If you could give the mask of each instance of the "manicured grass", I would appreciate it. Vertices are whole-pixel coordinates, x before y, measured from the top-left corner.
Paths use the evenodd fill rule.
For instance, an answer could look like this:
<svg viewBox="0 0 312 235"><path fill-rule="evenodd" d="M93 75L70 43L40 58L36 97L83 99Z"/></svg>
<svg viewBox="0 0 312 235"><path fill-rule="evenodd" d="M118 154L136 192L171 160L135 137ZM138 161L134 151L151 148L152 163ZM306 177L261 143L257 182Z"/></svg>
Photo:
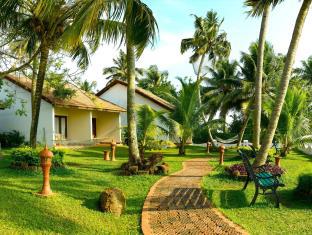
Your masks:
<svg viewBox="0 0 312 235"><path fill-rule="evenodd" d="M102 156L103 148L97 147L92 147L79 150L68 150L68 154L64 160L68 166L66 170L58 170L51 175L51 186L56 195L49 198L42 198L33 194L40 190L42 182L42 177L40 172L36 173L21 171L17 171L9 168L9 164L10 160L9 151L5 151L4 159L0 159L0 234L112 234L140 234L141 230L140 226L141 210L146 196L150 187L162 176L123 176L119 175L119 168L122 162L127 161L127 150L124 146L117 149L117 162L104 162ZM117 187L123 190L127 199L127 208L125 214L118 218L107 213L98 212L97 204L100 192L109 187ZM183 161L195 157L202 157L206 155L202 148L187 148L188 155L184 157L177 156L177 149L169 149L163 151L165 155L164 161L170 164L170 173L180 170Z"/></svg>
<svg viewBox="0 0 312 235"><path fill-rule="evenodd" d="M203 185L208 197L212 200L213 204L217 207L228 217L236 223L242 225L250 234L311 234L312 228L312 205L305 202L301 202L293 198L293 190L296 186L299 174L312 172L312 157L307 156L293 151L286 159L282 159L281 163L283 168L287 171L282 178L287 187L279 188L279 194L281 198L281 209L274 208L274 201L272 197L259 195L256 203L253 207L249 207L249 204L252 199L254 192L254 185L252 182L245 191L241 190L244 182L240 180L235 180L226 175L223 167L218 166L218 160L215 154L210 163L215 167L213 172L208 176L204 178ZM225 165L230 165L241 162L240 158L234 157L238 155L233 151L226 151Z"/></svg>

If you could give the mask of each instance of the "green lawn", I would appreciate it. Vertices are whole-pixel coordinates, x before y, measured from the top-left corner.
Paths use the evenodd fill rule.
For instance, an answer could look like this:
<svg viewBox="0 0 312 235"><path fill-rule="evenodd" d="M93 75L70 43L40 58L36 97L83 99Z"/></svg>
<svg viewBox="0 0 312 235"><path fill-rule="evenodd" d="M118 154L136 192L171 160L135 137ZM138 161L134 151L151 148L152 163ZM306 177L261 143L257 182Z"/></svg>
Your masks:
<svg viewBox="0 0 312 235"><path fill-rule="evenodd" d="M272 197L259 195L255 206L251 207L248 206L254 194L254 183L250 183L246 191L242 191L243 181L234 180L225 175L223 168L218 166L218 161L215 156L210 162L215 167L213 172L208 176L204 178L203 186L208 196L212 201L225 215L238 224L242 225L246 230L252 234L312 234L312 205L302 202L300 202L293 198L292 190L296 187L297 179L299 174L312 172L312 157L307 156L293 151L286 159L282 159L281 163L283 168L288 172L282 177L287 187L280 188L279 193L281 200L281 209L274 208L274 201ZM231 165L240 161L234 151L227 151L226 156L225 165Z"/></svg>
<svg viewBox="0 0 312 235"><path fill-rule="evenodd" d="M5 151L5 156L0 161L0 234L54 234L58 233L65 234L137 234L141 233L140 225L141 211L142 206L149 189L161 176L120 176L118 169L122 162L127 161L127 149L123 147L119 147L117 151L117 162L105 162L102 158L102 154L103 148L94 147L92 148L87 148L77 151L69 150L64 162L68 165L67 170L59 170L51 175L51 186L56 195L49 198L42 198L34 195L41 187L42 179L40 173L25 172L13 170L9 168L9 164L10 160L9 151ZM117 187L123 190L127 199L127 209L124 215L119 218L113 216L110 214L97 211L97 203L100 192L109 187ZM191 148L187 150L189 154L184 157L177 157L177 149L169 149L164 151L165 155L165 162L169 163L171 173L180 169L184 160L194 157L201 157L205 156L203 149Z"/></svg>

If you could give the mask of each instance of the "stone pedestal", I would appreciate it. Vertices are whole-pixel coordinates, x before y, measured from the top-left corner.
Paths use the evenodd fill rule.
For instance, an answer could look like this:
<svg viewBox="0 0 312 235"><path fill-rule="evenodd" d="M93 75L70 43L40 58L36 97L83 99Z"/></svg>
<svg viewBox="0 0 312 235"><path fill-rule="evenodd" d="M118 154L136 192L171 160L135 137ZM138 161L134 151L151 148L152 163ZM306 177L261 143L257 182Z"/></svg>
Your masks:
<svg viewBox="0 0 312 235"><path fill-rule="evenodd" d="M105 161L109 161L110 159L110 151L104 150L103 156L104 154L104 159Z"/></svg>
<svg viewBox="0 0 312 235"><path fill-rule="evenodd" d="M225 146L222 144L219 148L220 155L219 164L222 165L223 165L224 159Z"/></svg>
<svg viewBox="0 0 312 235"><path fill-rule="evenodd" d="M53 154L52 152L48 150L47 146L45 146L44 150L41 151L39 155L40 156L41 164L43 175L43 184L41 192L38 193L38 195L45 196L50 196L53 194L50 185L50 177L49 179L50 173L50 169L52 164L52 160Z"/></svg>
<svg viewBox="0 0 312 235"><path fill-rule="evenodd" d="M114 140L112 140L111 145L111 150L112 154L111 161L115 161L116 159L116 155L115 157L116 152L116 148L117 144Z"/></svg>

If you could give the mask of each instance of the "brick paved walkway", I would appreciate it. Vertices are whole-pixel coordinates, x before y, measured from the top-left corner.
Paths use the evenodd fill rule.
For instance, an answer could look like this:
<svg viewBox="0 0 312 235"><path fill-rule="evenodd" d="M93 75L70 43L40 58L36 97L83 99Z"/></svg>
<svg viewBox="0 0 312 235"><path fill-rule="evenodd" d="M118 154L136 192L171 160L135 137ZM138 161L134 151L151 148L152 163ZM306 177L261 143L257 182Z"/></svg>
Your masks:
<svg viewBox="0 0 312 235"><path fill-rule="evenodd" d="M212 207L200 188L200 184L202 177L208 174L211 169L207 162L207 159L193 159L188 161L184 162L183 170L159 180L151 189L145 201L142 213L142 230L145 235L154 234L166 234L170 235L177 234L247 234L245 231L223 216L219 211Z"/></svg>

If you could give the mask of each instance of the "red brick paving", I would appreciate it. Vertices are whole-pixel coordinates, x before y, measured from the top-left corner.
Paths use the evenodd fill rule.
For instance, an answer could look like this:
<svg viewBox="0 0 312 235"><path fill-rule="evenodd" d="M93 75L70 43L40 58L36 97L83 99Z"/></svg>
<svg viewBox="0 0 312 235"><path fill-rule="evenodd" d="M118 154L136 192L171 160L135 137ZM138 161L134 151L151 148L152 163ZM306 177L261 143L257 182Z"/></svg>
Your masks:
<svg viewBox="0 0 312 235"><path fill-rule="evenodd" d="M183 170L159 180L151 189L145 201L142 213L142 230L145 235L156 234L158 235L167 234L171 235L176 234L248 234L242 228L232 222L219 212L217 209L213 208L211 204L202 191L200 185L202 177L208 174L211 169L207 162L207 159L194 159L184 162Z"/></svg>

